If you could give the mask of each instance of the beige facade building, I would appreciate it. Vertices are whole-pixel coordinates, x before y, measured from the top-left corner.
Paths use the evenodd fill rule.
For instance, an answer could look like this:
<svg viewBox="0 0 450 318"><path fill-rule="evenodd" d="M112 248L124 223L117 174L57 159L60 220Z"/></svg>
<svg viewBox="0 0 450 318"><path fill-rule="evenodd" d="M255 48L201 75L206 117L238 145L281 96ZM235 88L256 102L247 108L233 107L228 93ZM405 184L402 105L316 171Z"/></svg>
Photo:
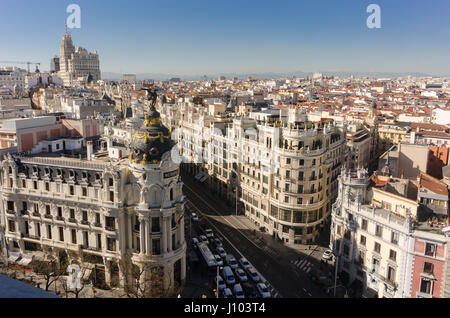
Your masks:
<svg viewBox="0 0 450 318"><path fill-rule="evenodd" d="M161 283L166 291L172 292L184 284L186 273L186 245L184 235L184 205L186 200L182 192L182 183L179 176L179 165L172 161L169 151L173 144L166 128L160 124L159 114L154 108L149 111L143 125L135 129L129 147L130 158L113 161L92 156L92 144L88 145L88 159L60 157L56 155L40 154L24 156L9 156L2 162L1 179L1 217L5 226L5 236L8 253L19 253L23 256L45 258L53 256L60 260L64 258L80 261L84 264L104 270L107 285L133 287L138 279L140 284L151 284L155 282L150 273L157 268L164 274Z"/></svg>
<svg viewBox="0 0 450 318"><path fill-rule="evenodd" d="M83 84L89 81L97 81L101 79L101 76L99 58L97 52L91 53L85 49L80 47L76 48L73 45L71 36L69 33L65 33L62 38L62 42L60 48L60 70L58 74L63 81L65 86L70 86L78 84Z"/></svg>

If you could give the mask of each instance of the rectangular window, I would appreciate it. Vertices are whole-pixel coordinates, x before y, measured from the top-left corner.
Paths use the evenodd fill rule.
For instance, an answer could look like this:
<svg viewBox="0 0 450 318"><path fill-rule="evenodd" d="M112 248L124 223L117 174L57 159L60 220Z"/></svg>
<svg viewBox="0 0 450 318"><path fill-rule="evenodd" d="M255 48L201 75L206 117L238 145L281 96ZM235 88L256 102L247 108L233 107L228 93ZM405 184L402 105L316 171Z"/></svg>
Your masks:
<svg viewBox="0 0 450 318"><path fill-rule="evenodd" d="M72 244L77 244L76 230L74 229L72 229L71 232Z"/></svg>
<svg viewBox="0 0 450 318"><path fill-rule="evenodd" d="M374 246L374 250L376 253L380 253L381 249L381 244L380 244L377 242L375 242Z"/></svg>
<svg viewBox="0 0 450 318"><path fill-rule="evenodd" d="M432 294L432 282L430 280L422 278L421 281L420 292L426 294Z"/></svg>
<svg viewBox="0 0 450 318"><path fill-rule="evenodd" d="M116 251L116 239L111 238L107 238L107 250L112 251Z"/></svg>
<svg viewBox="0 0 450 318"><path fill-rule="evenodd" d="M376 236L381 237L382 237L382 227L378 225L376 225Z"/></svg>
<svg viewBox="0 0 450 318"><path fill-rule="evenodd" d="M298 180L302 181L304 177L304 173L305 172L301 171L300 170Z"/></svg>
<svg viewBox="0 0 450 318"><path fill-rule="evenodd" d="M393 250L390 250L389 259L393 261L396 261L396 256L397 252Z"/></svg>
<svg viewBox="0 0 450 318"><path fill-rule="evenodd" d="M97 234L97 247L99 250L102 249L102 238L101 234Z"/></svg>
<svg viewBox="0 0 450 318"><path fill-rule="evenodd" d="M47 228L47 237L48 239L52 239L52 232L51 225L48 225Z"/></svg>
<svg viewBox="0 0 450 318"><path fill-rule="evenodd" d="M160 218L156 217L152 217L152 232L160 232Z"/></svg>
<svg viewBox="0 0 450 318"><path fill-rule="evenodd" d="M361 245L366 246L366 237L362 235L361 235L360 239L360 243Z"/></svg>
<svg viewBox="0 0 450 318"><path fill-rule="evenodd" d="M424 261L424 265L423 272L426 273L433 274L433 271L434 267L433 263L425 262Z"/></svg>
<svg viewBox="0 0 450 318"><path fill-rule="evenodd" d="M425 251L425 255L434 257L435 256L436 246L435 244L427 243L426 242Z"/></svg>
<svg viewBox="0 0 450 318"><path fill-rule="evenodd" d="M368 224L367 220L363 219L362 221L362 225L361 226L363 230L367 231Z"/></svg>
<svg viewBox="0 0 450 318"><path fill-rule="evenodd" d="M399 235L397 232L392 232L391 237L391 243L396 244L394 245L398 245Z"/></svg>
<svg viewBox="0 0 450 318"><path fill-rule="evenodd" d="M8 220L8 227L10 232L15 232L15 221L11 220Z"/></svg>
<svg viewBox="0 0 450 318"><path fill-rule="evenodd" d="M84 187L82 189L82 196L87 196L87 189L88 188Z"/></svg>
<svg viewBox="0 0 450 318"><path fill-rule="evenodd" d="M389 266L388 265L387 274L387 280L391 282L392 284L395 280L395 269L393 267Z"/></svg>
<svg viewBox="0 0 450 318"><path fill-rule="evenodd" d="M59 239L60 241L64 241L64 231L62 227L59 227Z"/></svg>
<svg viewBox="0 0 450 318"><path fill-rule="evenodd" d="M70 195L74 195L74 186L70 185L69 187L70 193Z"/></svg>
<svg viewBox="0 0 450 318"><path fill-rule="evenodd" d="M153 239L152 242L152 255L159 255L160 253L160 240L158 239Z"/></svg>

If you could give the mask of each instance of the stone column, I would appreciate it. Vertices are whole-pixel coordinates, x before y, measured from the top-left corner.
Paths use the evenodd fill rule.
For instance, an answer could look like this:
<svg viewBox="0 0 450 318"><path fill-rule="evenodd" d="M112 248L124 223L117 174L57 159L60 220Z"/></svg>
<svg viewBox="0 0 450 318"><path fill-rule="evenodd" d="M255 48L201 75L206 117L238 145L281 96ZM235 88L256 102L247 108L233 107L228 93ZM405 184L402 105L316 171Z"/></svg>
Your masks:
<svg viewBox="0 0 450 318"><path fill-rule="evenodd" d="M179 226L180 236L179 238L180 244L183 244L184 240L185 242L185 238L184 234L185 236L184 229L185 231L184 226L185 228L184 221L184 215L181 219Z"/></svg>
<svg viewBox="0 0 450 318"><path fill-rule="evenodd" d="M151 246L150 241L151 243L150 234L150 222L149 218L146 218L145 222L146 234L145 236L146 240L146 244L145 242L146 248L146 253L149 257L151 254Z"/></svg>
<svg viewBox="0 0 450 318"><path fill-rule="evenodd" d="M181 283L184 284L186 279L186 254L184 253L181 259Z"/></svg>
<svg viewBox="0 0 450 318"><path fill-rule="evenodd" d="M104 257L105 269L105 281L107 285L109 285L111 281L111 266L110 261L105 258Z"/></svg>
<svg viewBox="0 0 450 318"><path fill-rule="evenodd" d="M167 252L167 217L165 216L163 216L162 219L161 235L162 241L162 254L168 253Z"/></svg>
<svg viewBox="0 0 450 318"><path fill-rule="evenodd" d="M168 217L167 227L168 243L168 252L172 251L172 222L173 214Z"/></svg>
<svg viewBox="0 0 450 318"><path fill-rule="evenodd" d="M127 224L128 230L127 228L128 238L128 248L130 248L131 249L133 245L133 233L134 229L133 224L133 215L131 214L129 214L127 220L128 220Z"/></svg>
<svg viewBox="0 0 450 318"><path fill-rule="evenodd" d="M145 245L145 229L144 218L140 216L139 218L140 224L140 254L142 254L144 253Z"/></svg>

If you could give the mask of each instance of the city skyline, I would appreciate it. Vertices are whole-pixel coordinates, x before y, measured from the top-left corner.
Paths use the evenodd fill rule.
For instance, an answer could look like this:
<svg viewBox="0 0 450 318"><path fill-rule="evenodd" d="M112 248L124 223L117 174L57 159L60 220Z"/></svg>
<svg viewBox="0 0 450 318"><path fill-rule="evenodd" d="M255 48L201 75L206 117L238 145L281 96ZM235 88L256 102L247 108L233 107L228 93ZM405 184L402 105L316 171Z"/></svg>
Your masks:
<svg viewBox="0 0 450 318"><path fill-rule="evenodd" d="M326 0L315 3L284 1L282 5L266 1L248 2L237 6L200 1L185 3L170 1L139 2L132 6L116 1L106 3L77 1L81 9L81 29L70 30L76 44L99 53L103 73L150 73L173 74L180 76L194 76L226 74L315 72L353 72L372 73L379 72L402 73L418 72L438 76L450 75L450 67L445 55L450 46L444 39L450 28L450 23L444 19L450 5L445 1L434 2L433 7L419 1L397 2L377 1L381 8L381 29L369 29L366 25L368 1L331 2ZM43 70L49 69L50 59L59 53L59 43L64 30L64 23L69 15L66 10L71 1L56 2L51 0L38 3L19 1L3 5L5 19L0 22L2 39L10 44L8 50L0 52L0 60L19 60L40 62Z"/></svg>

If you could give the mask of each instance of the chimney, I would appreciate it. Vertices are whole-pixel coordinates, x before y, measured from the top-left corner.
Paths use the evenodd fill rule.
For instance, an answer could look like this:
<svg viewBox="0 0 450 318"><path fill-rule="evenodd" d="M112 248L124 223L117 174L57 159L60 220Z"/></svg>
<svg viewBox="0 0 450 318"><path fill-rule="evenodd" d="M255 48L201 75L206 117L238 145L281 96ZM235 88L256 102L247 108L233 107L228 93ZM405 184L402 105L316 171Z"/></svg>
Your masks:
<svg viewBox="0 0 450 318"><path fill-rule="evenodd" d="M92 157L91 159L93 152L93 145L92 141L88 141L87 144L87 160L92 160Z"/></svg>

